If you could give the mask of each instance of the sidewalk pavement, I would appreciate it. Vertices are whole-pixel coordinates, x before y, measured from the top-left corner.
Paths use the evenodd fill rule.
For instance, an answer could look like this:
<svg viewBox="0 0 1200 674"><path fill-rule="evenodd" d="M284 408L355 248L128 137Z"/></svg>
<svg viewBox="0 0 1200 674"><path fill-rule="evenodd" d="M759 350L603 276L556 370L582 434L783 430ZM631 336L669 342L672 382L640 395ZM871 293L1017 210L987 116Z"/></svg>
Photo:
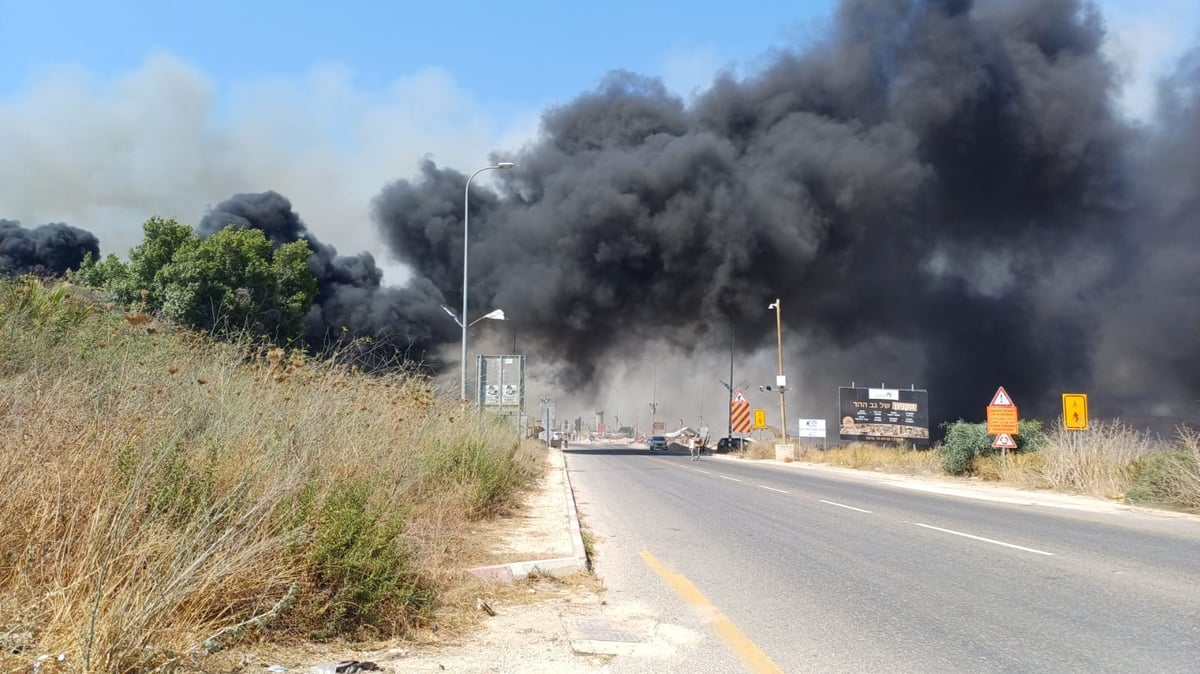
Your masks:
<svg viewBox="0 0 1200 674"><path fill-rule="evenodd" d="M562 450L550 447L547 456L547 472L526 500L522 524L509 533L508 545L515 550L526 550L531 556L527 560L471 568L470 572L481 578L509 582L525 578L535 572L561 577L588 570L588 560L582 536L577 507Z"/></svg>

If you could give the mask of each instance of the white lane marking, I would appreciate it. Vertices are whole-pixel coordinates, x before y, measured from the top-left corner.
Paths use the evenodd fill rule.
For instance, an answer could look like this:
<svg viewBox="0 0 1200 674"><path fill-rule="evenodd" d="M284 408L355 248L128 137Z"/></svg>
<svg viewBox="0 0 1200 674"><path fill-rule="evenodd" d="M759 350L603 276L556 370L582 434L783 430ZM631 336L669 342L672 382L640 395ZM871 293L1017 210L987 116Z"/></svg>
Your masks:
<svg viewBox="0 0 1200 674"><path fill-rule="evenodd" d="M743 480L736 478L724 475L718 475L720 478L733 481L740 482Z"/></svg>
<svg viewBox="0 0 1200 674"><path fill-rule="evenodd" d="M757 485L761 488L784 494L789 494L790 492L784 490L778 489L764 485Z"/></svg>
<svg viewBox="0 0 1200 674"><path fill-rule="evenodd" d="M710 471L708 471L700 469L693 469L697 472L705 474L711 474Z"/></svg>
<svg viewBox="0 0 1200 674"><path fill-rule="evenodd" d="M925 528L971 539L1029 552L1049 556L1055 556L1055 553L1048 552L979 536L956 531L916 522L913 522L914 525Z"/></svg>
<svg viewBox="0 0 1200 674"><path fill-rule="evenodd" d="M847 505L825 500L818 499L818 501L826 504L859 512L868 514L872 514L872 511L867 510Z"/></svg>

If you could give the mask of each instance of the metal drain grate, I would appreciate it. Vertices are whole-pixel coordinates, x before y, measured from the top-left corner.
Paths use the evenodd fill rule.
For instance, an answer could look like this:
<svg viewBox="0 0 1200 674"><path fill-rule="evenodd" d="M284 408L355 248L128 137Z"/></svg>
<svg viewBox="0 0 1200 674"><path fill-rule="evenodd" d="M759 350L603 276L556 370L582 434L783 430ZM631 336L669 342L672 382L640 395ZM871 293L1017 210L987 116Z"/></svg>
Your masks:
<svg viewBox="0 0 1200 674"><path fill-rule="evenodd" d="M639 643L645 641L642 637L616 623L602 619L568 619L563 621L569 639L573 642L606 642Z"/></svg>

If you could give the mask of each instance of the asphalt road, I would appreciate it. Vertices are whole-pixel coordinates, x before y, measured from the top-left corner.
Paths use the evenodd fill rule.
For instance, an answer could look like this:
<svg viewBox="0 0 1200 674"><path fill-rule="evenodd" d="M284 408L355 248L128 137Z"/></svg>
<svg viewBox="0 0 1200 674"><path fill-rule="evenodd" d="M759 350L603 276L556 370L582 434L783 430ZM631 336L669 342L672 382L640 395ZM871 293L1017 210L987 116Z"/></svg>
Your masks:
<svg viewBox="0 0 1200 674"><path fill-rule="evenodd" d="M1171 516L1087 511L1012 504L920 492L823 471L710 457L694 462L684 453L668 455L630 447L578 446L565 452L584 525L595 536L595 565L615 606L627 605L631 614L654 617L660 635L678 634L668 658L617 658L612 671L970 672L1200 672L1200 519Z"/></svg>

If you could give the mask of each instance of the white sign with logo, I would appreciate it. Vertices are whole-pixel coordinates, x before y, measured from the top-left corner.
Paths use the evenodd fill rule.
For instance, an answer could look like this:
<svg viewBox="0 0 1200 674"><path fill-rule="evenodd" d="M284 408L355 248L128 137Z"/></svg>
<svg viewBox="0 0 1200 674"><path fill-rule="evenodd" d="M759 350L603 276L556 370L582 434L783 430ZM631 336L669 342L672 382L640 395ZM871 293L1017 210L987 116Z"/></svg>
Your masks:
<svg viewBox="0 0 1200 674"><path fill-rule="evenodd" d="M825 419L799 419L799 424L798 437L817 438L826 438L826 423Z"/></svg>

